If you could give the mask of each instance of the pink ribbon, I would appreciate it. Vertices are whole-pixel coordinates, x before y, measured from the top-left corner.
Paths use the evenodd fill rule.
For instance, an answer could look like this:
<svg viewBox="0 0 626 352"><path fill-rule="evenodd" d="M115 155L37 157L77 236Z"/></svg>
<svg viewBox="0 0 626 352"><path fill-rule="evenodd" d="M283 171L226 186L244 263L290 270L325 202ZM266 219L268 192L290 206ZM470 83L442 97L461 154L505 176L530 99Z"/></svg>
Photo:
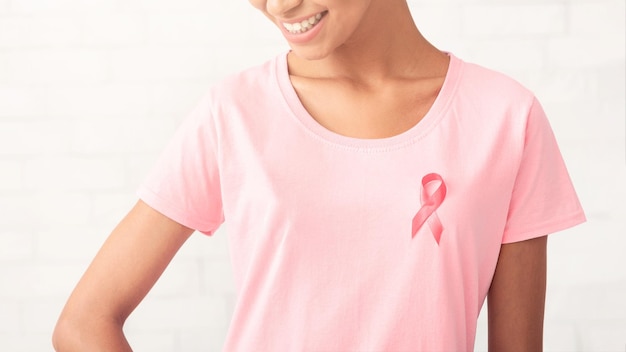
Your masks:
<svg viewBox="0 0 626 352"><path fill-rule="evenodd" d="M422 206L413 218L412 227L412 237L414 237L423 224L427 222L438 245L439 244L443 228L443 227L435 211L439 208L445 198L447 189L445 184L441 176L435 173L431 173L423 176L422 183L421 202ZM432 182L440 182L439 186L431 193L428 193L427 185Z"/></svg>

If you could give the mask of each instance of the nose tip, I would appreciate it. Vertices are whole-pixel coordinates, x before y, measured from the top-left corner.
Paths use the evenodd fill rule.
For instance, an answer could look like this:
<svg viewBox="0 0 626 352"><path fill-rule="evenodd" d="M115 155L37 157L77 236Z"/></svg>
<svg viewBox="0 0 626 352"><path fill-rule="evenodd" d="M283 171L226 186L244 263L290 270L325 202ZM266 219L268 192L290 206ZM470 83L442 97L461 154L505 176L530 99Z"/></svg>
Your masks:
<svg viewBox="0 0 626 352"><path fill-rule="evenodd" d="M275 16L286 17L288 14L295 9L301 4L303 0L267 0L267 12Z"/></svg>

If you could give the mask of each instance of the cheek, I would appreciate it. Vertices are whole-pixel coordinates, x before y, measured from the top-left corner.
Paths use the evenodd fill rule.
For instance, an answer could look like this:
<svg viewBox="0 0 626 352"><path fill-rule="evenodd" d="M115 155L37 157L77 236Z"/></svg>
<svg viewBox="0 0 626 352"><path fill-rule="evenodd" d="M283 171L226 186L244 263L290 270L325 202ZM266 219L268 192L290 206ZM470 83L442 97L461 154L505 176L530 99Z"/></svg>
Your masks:
<svg viewBox="0 0 626 352"><path fill-rule="evenodd" d="M267 0L249 0L249 3L255 8L264 12L266 1Z"/></svg>

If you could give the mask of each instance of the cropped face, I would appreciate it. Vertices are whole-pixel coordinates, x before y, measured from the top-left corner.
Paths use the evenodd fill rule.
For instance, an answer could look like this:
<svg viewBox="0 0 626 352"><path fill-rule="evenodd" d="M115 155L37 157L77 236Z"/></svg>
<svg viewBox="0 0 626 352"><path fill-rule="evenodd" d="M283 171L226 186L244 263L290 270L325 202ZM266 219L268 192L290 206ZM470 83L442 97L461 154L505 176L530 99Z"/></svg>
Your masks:
<svg viewBox="0 0 626 352"><path fill-rule="evenodd" d="M249 0L252 5L258 9L276 25L288 42L293 52L301 58L312 60L324 58L349 41L368 24L368 12L372 0Z"/></svg>

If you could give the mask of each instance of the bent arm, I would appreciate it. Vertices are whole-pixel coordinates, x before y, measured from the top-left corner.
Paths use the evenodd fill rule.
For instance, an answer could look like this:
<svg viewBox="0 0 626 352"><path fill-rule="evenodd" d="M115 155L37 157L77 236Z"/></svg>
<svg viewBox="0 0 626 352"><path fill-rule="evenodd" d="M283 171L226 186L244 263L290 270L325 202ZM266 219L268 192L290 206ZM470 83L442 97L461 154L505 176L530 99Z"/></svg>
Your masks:
<svg viewBox="0 0 626 352"><path fill-rule="evenodd" d="M543 350L543 329L546 283L546 258L547 236L541 237L515 243L503 244L501 250L492 283L488 295L488 343L490 352L535 351L539 352Z"/></svg>
<svg viewBox="0 0 626 352"><path fill-rule="evenodd" d="M122 331L123 323L152 287L176 253L193 231L159 213L140 200L112 232L78 283L65 306L57 323L53 336L53 345L57 351L132 351Z"/></svg>

